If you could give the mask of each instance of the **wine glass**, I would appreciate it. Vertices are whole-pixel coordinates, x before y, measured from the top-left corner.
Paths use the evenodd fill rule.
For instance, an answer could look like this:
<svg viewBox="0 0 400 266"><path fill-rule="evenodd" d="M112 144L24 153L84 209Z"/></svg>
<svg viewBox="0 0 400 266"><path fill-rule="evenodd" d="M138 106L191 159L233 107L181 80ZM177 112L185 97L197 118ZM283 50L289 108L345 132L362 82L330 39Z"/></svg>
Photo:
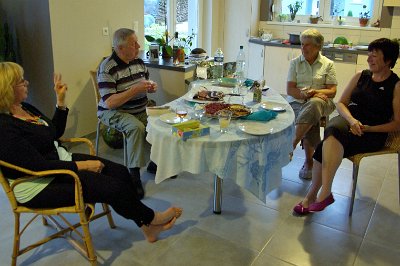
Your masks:
<svg viewBox="0 0 400 266"><path fill-rule="evenodd" d="M180 122L181 124L184 120L184 119L187 115L188 111L186 107L182 105L178 105L176 108L176 114L178 118L179 116Z"/></svg>

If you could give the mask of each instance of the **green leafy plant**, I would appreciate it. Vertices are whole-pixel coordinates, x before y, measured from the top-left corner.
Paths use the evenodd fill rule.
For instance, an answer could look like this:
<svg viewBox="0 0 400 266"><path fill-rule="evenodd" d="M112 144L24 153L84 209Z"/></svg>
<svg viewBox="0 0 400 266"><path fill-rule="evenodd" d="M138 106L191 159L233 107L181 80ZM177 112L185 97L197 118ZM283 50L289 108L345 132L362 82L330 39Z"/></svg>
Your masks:
<svg viewBox="0 0 400 266"><path fill-rule="evenodd" d="M297 0L293 6L293 4L289 4L288 6L290 13L290 17L293 22L297 13L302 7L303 2L298 1Z"/></svg>
<svg viewBox="0 0 400 266"><path fill-rule="evenodd" d="M192 30L192 33L186 37L178 38L178 35L174 36L176 37L175 39L178 47L186 49L191 50L191 47L193 43L193 39L195 38L195 34ZM177 35L177 32L176 33Z"/></svg>
<svg viewBox="0 0 400 266"><path fill-rule="evenodd" d="M368 11L366 10L367 6L365 5L363 5L363 10L361 13L360 11L359 18L364 19L369 19L370 17L370 13L369 15L370 11L368 9Z"/></svg>
<svg viewBox="0 0 400 266"><path fill-rule="evenodd" d="M147 41L151 43L155 43L159 45L163 52L167 53L170 56L172 56L173 49L170 43L173 38L169 38L167 29L163 34L162 36L158 37L154 37L150 35L146 35L144 36Z"/></svg>
<svg viewBox="0 0 400 266"><path fill-rule="evenodd" d="M288 16L287 14L278 14L278 20L281 22L283 22L287 20Z"/></svg>

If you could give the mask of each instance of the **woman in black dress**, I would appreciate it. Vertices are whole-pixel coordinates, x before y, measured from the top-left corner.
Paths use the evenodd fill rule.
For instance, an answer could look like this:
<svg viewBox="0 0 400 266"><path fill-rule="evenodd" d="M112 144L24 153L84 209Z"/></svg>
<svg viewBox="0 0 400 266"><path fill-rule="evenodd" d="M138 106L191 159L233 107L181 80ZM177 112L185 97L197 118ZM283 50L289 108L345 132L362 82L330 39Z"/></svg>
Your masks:
<svg viewBox="0 0 400 266"><path fill-rule="evenodd" d="M342 159L360 153L377 151L383 147L389 132L400 130L400 84L399 77L390 70L395 66L399 53L399 43L382 37L370 43L368 47L368 61L369 69L358 73L349 82L337 104L339 115L330 121L324 133L324 140L318 146L314 154L314 164L312 174L312 185L305 198L294 207L294 212L301 215L321 211L334 202L331 190L333 179Z"/></svg>

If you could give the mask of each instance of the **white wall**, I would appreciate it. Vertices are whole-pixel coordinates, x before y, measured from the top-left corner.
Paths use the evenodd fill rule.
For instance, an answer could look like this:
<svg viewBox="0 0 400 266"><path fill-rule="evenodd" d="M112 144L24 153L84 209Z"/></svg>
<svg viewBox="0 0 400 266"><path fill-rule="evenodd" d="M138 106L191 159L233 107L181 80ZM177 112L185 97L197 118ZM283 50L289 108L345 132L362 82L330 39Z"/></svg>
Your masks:
<svg viewBox="0 0 400 266"><path fill-rule="evenodd" d="M28 100L48 115L52 115L55 103L55 95L52 89L53 85L52 72L59 72L63 74L63 79L68 85L68 92L67 101L70 112L65 136L82 136L95 131L97 121L95 99L88 71L96 68L102 57L109 55L111 51L111 43L112 33L120 27L133 28L133 22L138 21L139 28L138 35L140 44L144 42L143 31L143 23L144 17L143 0L36 0L32 1L22 0L1 0L0 5L1 18L6 18L16 31L20 50L21 64L25 70L25 78L30 81L29 96ZM102 36L102 27L108 27L110 36Z"/></svg>
<svg viewBox="0 0 400 266"><path fill-rule="evenodd" d="M70 107L70 113L67 128L66 135L77 136L85 135L95 131L96 121L97 123L95 98L89 75L89 70L95 69L99 63L102 57L109 55L111 52L111 41L113 32L117 29L121 27L133 28L133 22L138 20L139 28L138 34L140 43L143 43L143 23L144 17L143 0L120 0L116 1L102 0L49 0L50 19L52 39L54 67L55 71L63 73L64 80L68 83L69 89L67 102ZM109 27L109 36L102 36L102 27Z"/></svg>

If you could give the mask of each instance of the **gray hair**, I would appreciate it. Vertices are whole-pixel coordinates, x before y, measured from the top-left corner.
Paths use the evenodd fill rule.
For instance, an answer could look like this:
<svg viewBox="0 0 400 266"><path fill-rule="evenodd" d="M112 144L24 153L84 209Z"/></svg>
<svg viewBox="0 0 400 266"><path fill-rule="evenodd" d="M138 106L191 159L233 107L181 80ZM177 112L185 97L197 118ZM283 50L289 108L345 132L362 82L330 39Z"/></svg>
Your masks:
<svg viewBox="0 0 400 266"><path fill-rule="evenodd" d="M311 39L315 45L319 47L321 51L324 43L324 38L322 34L316 29L315 28L311 28L306 30L301 33L300 38L300 39L302 43L304 39Z"/></svg>
<svg viewBox="0 0 400 266"><path fill-rule="evenodd" d="M127 38L133 34L135 34L135 31L131 29L125 28L120 28L114 32L113 39L113 45L114 49L117 49L120 45L124 45L126 42Z"/></svg>

